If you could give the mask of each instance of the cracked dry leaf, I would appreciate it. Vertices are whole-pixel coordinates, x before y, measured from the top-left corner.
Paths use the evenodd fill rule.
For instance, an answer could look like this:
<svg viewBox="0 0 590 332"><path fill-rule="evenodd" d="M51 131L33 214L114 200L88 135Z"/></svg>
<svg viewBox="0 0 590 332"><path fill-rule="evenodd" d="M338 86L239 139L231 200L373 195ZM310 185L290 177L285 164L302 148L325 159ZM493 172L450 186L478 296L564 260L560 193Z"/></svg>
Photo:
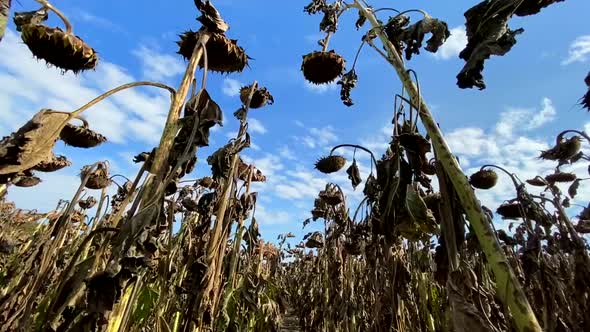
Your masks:
<svg viewBox="0 0 590 332"><path fill-rule="evenodd" d="M36 11L22 12L15 12L13 17L13 21L15 24L17 32L22 32L22 26L29 24L37 25L41 24L48 19L48 14L47 9L43 8ZM0 10L6 10L6 17L8 13L8 7L11 1L9 0L7 4L0 4Z"/></svg>
<svg viewBox="0 0 590 332"><path fill-rule="evenodd" d="M410 26L404 29L401 33L399 40L403 42L407 45L405 52L407 60L411 60L412 54L420 54L420 48L424 39L426 34L430 33L433 35L426 42L426 50L433 53L437 52L450 35L446 22L427 16L425 18Z"/></svg>
<svg viewBox="0 0 590 332"><path fill-rule="evenodd" d="M204 1L198 0L194 0L195 5L202 15L197 18L198 21L211 32L222 33L226 32L229 28L229 26L222 18L220 14L217 10L209 0Z"/></svg>
<svg viewBox="0 0 590 332"><path fill-rule="evenodd" d="M511 30L508 26L508 22L513 15L524 16L535 14L545 7L565 0L540 0L534 1L512 0L486 0L471 8L465 12L466 22L466 30L468 41L467 46L458 56L467 62L457 77L457 84L461 89L477 87L482 91L486 86L483 78L484 62L493 55L503 56L507 54L516 43L516 35L523 33L524 29Z"/></svg>
<svg viewBox="0 0 590 332"><path fill-rule="evenodd" d="M65 125L69 114L61 113L56 113L49 109L43 109L35 114L32 119L22 126L19 130L4 138L0 142L0 175L14 173L18 173L31 168L45 161L50 161L53 155L52 150L59 136L61 130Z"/></svg>

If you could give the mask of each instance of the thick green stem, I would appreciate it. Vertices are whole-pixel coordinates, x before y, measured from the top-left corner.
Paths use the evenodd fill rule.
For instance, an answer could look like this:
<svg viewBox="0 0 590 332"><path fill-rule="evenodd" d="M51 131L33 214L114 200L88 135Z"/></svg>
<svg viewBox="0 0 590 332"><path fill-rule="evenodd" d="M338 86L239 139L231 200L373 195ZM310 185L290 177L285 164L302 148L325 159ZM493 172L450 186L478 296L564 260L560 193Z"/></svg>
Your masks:
<svg viewBox="0 0 590 332"><path fill-rule="evenodd" d="M419 95L417 87L412 80L404 65L402 58L393 45L383 33L379 31L378 35L388 52L388 58L398 75L414 104L419 105L421 120L431 139L438 158L445 172L448 176L459 197L462 206L473 228L490 267L494 273L498 297L510 310L518 331L541 331L541 328L527 299L497 239L490 222L482 209L481 205L456 159L452 154L443 136L427 106L423 98ZM357 0L353 3L377 31L381 26L374 15Z"/></svg>

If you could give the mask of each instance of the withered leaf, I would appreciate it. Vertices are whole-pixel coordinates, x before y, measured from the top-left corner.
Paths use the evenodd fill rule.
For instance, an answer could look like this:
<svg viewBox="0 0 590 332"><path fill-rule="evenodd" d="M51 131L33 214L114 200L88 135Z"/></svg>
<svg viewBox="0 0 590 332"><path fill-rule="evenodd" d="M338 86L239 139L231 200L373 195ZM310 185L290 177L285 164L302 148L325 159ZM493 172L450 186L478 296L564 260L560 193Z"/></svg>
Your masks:
<svg viewBox="0 0 590 332"><path fill-rule="evenodd" d="M585 82L588 88L588 90L582 98L581 97L580 103L584 109L585 107L589 112L590 110L590 72L586 75Z"/></svg>
<svg viewBox="0 0 590 332"><path fill-rule="evenodd" d="M211 32L222 33L226 32L229 28L229 26L222 18L220 14L210 1L208 0L203 1L199 0L194 0L195 5L202 15L197 18L198 21Z"/></svg>
<svg viewBox="0 0 590 332"><path fill-rule="evenodd" d="M17 173L31 168L42 162L51 160L53 155L52 150L59 136L61 129L65 126L68 115L63 113L56 113L49 109L42 109L29 121L16 132L7 137L3 138L0 142L0 175L12 173Z"/></svg>
<svg viewBox="0 0 590 332"><path fill-rule="evenodd" d="M486 88L483 77L484 62L493 55L502 56L509 52L516 43L516 36L525 30L521 28L512 31L508 26L508 22L513 15L524 16L538 13L541 9L550 5L565 0L547 0L533 1L511 0L486 0L471 8L465 12L468 43L464 50L458 56L467 62L457 77L457 84L461 89L477 87L481 90Z"/></svg>
<svg viewBox="0 0 590 332"><path fill-rule="evenodd" d="M352 89L356 86L358 81L358 77L356 74L354 69L353 69L343 75L339 81L338 79L337 84L341 86L340 97L343 102L343 104L350 107L354 104L350 96Z"/></svg>
<svg viewBox="0 0 590 332"><path fill-rule="evenodd" d="M419 50L421 46L426 34L430 33L432 34L431 38L427 40L426 50L433 53L437 52L439 48L447 39L450 35L450 32L446 23L440 20L428 16L403 30L399 38L399 40L406 44L405 54L407 60L411 60L412 54L420 54Z"/></svg>
<svg viewBox="0 0 590 332"><path fill-rule="evenodd" d="M48 13L46 8L43 8L36 11L22 12L15 12L13 17L13 21L15 24L17 32L22 32L22 26L24 25L31 24L36 25L40 24L48 19ZM9 7L4 8L4 6L2 3L0 10L5 10L7 11L5 16L7 16Z"/></svg>
<svg viewBox="0 0 590 332"><path fill-rule="evenodd" d="M311 15L322 11L327 5L326 0L312 0L309 4L304 7L304 12L305 12Z"/></svg>
<svg viewBox="0 0 590 332"><path fill-rule="evenodd" d="M361 11L358 11L358 17L356 23L355 21L355 26L358 31L365 23L366 21L366 16L363 15Z"/></svg>
<svg viewBox="0 0 590 332"><path fill-rule="evenodd" d="M406 191L406 208L409 215L414 221L422 225L435 225L436 221L432 212L428 208L426 204L422 198L412 185L408 183Z"/></svg>
<svg viewBox="0 0 590 332"><path fill-rule="evenodd" d="M460 271L451 272L449 279L447 281L447 288L449 291L449 298L452 309L452 319L454 331L463 332L470 332L474 331L491 332L495 330L491 327L490 327L483 314L476 305L469 301L465 289L470 287L466 285L464 277Z"/></svg>
<svg viewBox="0 0 590 332"><path fill-rule="evenodd" d="M577 179L569 186L568 190L568 194L573 200L577 194L578 189L581 181L581 179Z"/></svg>
<svg viewBox="0 0 590 332"><path fill-rule="evenodd" d="M362 181L360 174L360 171L356 162L356 159L353 158L353 161L351 165L346 171L348 175L348 177L351 181L354 190Z"/></svg>
<svg viewBox="0 0 590 332"><path fill-rule="evenodd" d="M223 114L221 109L217 103L212 100L207 90L203 89L197 94L189 99L185 107L185 117L183 120L183 128L177 138L176 143L181 143L182 140L187 141L194 125L198 126L196 134L193 143L198 147L209 146L209 130L217 124L221 126L223 125Z"/></svg>

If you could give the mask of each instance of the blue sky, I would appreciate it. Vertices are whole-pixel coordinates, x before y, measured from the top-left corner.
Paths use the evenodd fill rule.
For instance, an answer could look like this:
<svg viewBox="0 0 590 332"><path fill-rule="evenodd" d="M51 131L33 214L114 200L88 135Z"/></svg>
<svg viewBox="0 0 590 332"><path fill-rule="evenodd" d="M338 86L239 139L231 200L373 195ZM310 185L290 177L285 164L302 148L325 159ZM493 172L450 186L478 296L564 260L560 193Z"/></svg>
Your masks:
<svg viewBox="0 0 590 332"><path fill-rule="evenodd" d="M312 87L304 81L300 68L302 56L317 49L319 16L309 16L302 11L307 1L286 2L218 0L213 2L230 26L227 35L238 42L254 60L243 73L227 75L209 74L208 90L224 111L224 126L211 132L211 146L200 150L195 178L211 172L205 158L226 142L239 125L232 114L240 105L237 88L256 80L273 94L276 104L251 112L250 128L254 146L243 155L266 174L269 182L254 187L259 193L257 216L264 237L273 241L279 233L291 231L301 236L301 222L308 217L315 195L330 181L343 184L352 203L358 201L363 185L353 192L345 173L326 176L313 170L313 163L334 145L342 143L364 144L380 157L387 146L394 95L402 90L394 71L370 48L364 49L357 64L358 85L351 94L356 105L349 108L340 103L338 86ZM456 56L465 44L463 12L479 1L454 0L450 6L448 1L372 1L373 7L393 6L402 11L416 6L447 22L453 35L436 55L423 51L406 64L419 74L422 92L454 151L460 158L467 174L484 163L492 162L518 173L523 179L550 172L552 164L536 161L539 150L549 147L557 133L565 129L590 129L589 115L575 104L585 91L584 79L590 67L590 30L585 22L590 3L583 0L571 0L551 6L536 16L512 19L511 28L523 27L526 31L517 37L518 42L508 55L487 60L484 74L487 90L459 90L455 77L464 63ZM176 52L177 35L188 29L198 30L197 13L192 1L148 1L88 1L54 0L54 4L71 19L75 32L99 52L100 62L96 70L76 76L59 72L32 58L12 24L0 46L0 135L5 136L19 127L37 111L45 107L71 111L103 91L129 81L149 79L177 86L186 64ZM67 155L75 164L56 173L42 174L43 183L32 189L11 188L9 197L24 209L52 210L59 198L70 198L77 186L79 169L86 164L109 158L114 172L132 177L139 168L130 161L136 153L150 150L158 142L168 109L168 95L152 88L141 88L115 96L85 113L92 127L107 136L110 142L91 150L75 149L58 143L56 152ZM341 20L339 32L331 39L330 47L345 57L350 67L364 30L355 30L356 13L351 11ZM502 178L498 187L492 192L478 192L483 203L493 209L505 199L513 198L509 182ZM12 12L38 8L32 0L13 2ZM575 203L586 205L590 197L590 189L582 188ZM364 177L368 174L368 158L358 155ZM53 17L48 24L60 24ZM584 166L572 170L582 173Z"/></svg>

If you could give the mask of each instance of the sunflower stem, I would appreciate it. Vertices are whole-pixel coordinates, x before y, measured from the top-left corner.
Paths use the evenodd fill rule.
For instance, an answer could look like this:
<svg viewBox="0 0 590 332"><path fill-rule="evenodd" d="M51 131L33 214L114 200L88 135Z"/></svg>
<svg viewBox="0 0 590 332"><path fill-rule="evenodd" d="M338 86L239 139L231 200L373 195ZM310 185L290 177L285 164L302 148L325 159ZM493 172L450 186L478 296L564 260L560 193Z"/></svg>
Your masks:
<svg viewBox="0 0 590 332"><path fill-rule="evenodd" d="M330 155L336 150L343 147L351 147L353 148L362 150L370 154L371 158L376 167L377 166L377 162L375 158L373 152L368 149L364 147L359 145L349 144L341 144L332 148L331 152L330 150Z"/></svg>
<svg viewBox="0 0 590 332"><path fill-rule="evenodd" d="M490 267L494 274L495 278L498 297L511 311L516 327L518 331L542 331L528 300L498 241L491 225L466 177L452 153L425 102L418 92L417 87L406 70L400 54L384 33L378 30L381 26L374 15L357 0L353 2L361 14L365 16L374 28L379 31L378 35L388 52L388 61L392 64L405 88L413 101L420 106L420 117L432 141L434 149L445 172L448 176L459 197L461 203L473 228Z"/></svg>
<svg viewBox="0 0 590 332"><path fill-rule="evenodd" d="M46 8L54 12L63 22L66 28L66 33L68 34L72 34L73 32L72 26L71 24L65 15L59 10L46 0L37 0L37 2L38 2Z"/></svg>
<svg viewBox="0 0 590 332"><path fill-rule="evenodd" d="M165 177L168 166L168 158L176 135L178 130L178 123L182 107L188 94L191 84L194 78L195 71L204 53L203 45L205 45L211 36L205 31L199 32L199 38L194 49L177 93L174 96L170 108L167 119L158 148L155 151L155 155L152 164L151 171L156 177L146 192L144 197L148 198L147 203L151 200L156 192L158 185Z"/></svg>
<svg viewBox="0 0 590 332"><path fill-rule="evenodd" d="M164 84L160 83L153 82L147 81L140 81L138 82L134 82L122 85L112 89L106 92L87 103L71 113L71 118L76 117L84 111L105 99L114 94L123 90L139 86L152 86L164 89L169 91L174 99L176 95L176 91L172 88Z"/></svg>

